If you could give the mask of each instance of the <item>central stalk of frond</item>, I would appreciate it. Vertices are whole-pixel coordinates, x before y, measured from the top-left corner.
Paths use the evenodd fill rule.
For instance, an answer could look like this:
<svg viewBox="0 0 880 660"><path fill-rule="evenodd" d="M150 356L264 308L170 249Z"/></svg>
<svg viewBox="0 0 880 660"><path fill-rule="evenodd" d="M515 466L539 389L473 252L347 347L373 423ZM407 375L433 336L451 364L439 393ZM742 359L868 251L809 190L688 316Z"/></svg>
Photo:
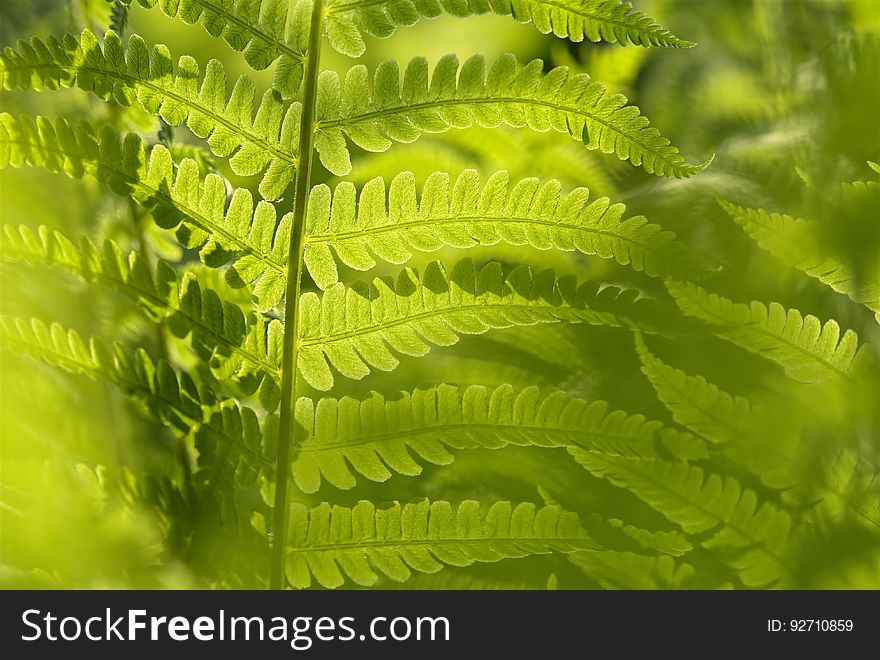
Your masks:
<svg viewBox="0 0 880 660"><path fill-rule="evenodd" d="M317 94L320 54L323 30L324 0L314 0L311 17L309 40L304 81L297 173L295 183L294 216L288 256L288 273L286 290L280 416L276 466L276 479L272 528L272 541L269 588L282 589L285 585L285 563L288 520L288 492L291 457L295 455L294 434L295 385L297 370L298 334L298 309L303 261L303 240L310 184L315 126L314 118Z"/></svg>

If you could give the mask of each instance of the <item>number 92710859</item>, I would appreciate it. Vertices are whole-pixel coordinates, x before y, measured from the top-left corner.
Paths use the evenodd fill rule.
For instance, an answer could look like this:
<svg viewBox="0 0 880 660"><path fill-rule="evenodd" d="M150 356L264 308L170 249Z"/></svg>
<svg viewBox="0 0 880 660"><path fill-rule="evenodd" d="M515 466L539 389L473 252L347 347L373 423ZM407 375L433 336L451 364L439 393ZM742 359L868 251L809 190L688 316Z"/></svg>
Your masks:
<svg viewBox="0 0 880 660"><path fill-rule="evenodd" d="M767 631L772 632L851 632L854 628L854 622L850 619L792 619L787 621L776 619L767 619Z"/></svg>

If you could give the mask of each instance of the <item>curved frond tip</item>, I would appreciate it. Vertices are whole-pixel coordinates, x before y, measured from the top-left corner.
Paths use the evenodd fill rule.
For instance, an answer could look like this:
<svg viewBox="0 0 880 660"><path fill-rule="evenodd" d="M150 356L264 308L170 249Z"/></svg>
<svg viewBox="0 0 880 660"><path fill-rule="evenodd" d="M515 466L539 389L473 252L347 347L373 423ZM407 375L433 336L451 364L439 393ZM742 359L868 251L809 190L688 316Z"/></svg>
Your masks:
<svg viewBox="0 0 880 660"><path fill-rule="evenodd" d="M543 34L550 34L576 42L588 41L665 47L688 48L696 44L678 38L642 12L634 11L630 3L619 0L331 0L328 8L327 35L331 45L338 51L356 58L365 51L363 33L382 38L390 37L397 28L411 26L423 18L435 18L445 13L460 18L491 13L502 16L510 16L518 23L530 23Z"/></svg>
<svg viewBox="0 0 880 660"><path fill-rule="evenodd" d="M698 318L712 325L716 334L747 350L765 357L779 364L791 378L803 382L816 382L839 376L847 376L859 347L858 337L851 329L842 334L836 321L830 320L824 324L813 315L804 316L796 309L787 310L777 303L771 303L769 307L755 300L749 305L737 303L706 290L692 283L667 280L666 286L678 305L685 314Z"/></svg>

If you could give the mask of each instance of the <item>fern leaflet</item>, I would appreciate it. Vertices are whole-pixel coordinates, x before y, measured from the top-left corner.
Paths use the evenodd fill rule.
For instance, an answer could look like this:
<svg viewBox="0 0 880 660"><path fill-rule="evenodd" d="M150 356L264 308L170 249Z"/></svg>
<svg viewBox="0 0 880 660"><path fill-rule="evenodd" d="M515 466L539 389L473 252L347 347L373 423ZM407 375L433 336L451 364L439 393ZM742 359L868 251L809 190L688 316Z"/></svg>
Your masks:
<svg viewBox="0 0 880 660"><path fill-rule="evenodd" d="M483 56L473 56L460 66L456 55L443 56L429 76L427 59L415 58L407 65L402 86L397 62L389 59L378 66L372 80L365 66L357 65L347 72L342 83L336 72L322 71L318 86L316 148L325 167L338 176L352 171L346 138L367 151L385 151L394 142L413 142L421 135L477 125L487 127L504 125L565 133L589 147L631 162L658 176L687 177L706 168L712 160L690 166L664 136L620 94L609 94L604 86L583 74L571 75L566 67L556 67L544 75L542 61L534 60L522 67L512 54L500 57L487 72Z"/></svg>
<svg viewBox="0 0 880 660"><path fill-rule="evenodd" d="M155 364L142 348L132 354L118 341L111 348L103 341L94 337L87 343L73 330L66 329L56 322L48 326L38 319L26 320L3 316L0 319L0 344L7 349L48 363L75 374L83 374L93 378L104 377L124 392L142 401L151 412L177 431L178 435L186 435L203 421L205 414L214 404L213 395L200 389L186 373L178 374L170 364L164 361Z"/></svg>
<svg viewBox="0 0 880 660"><path fill-rule="evenodd" d="M816 317L809 315L805 317L796 309L785 310L779 303L771 303L769 308L754 300L750 305L740 304L707 291L689 282L667 281L667 287L679 306L685 314L699 318L716 327L715 332L720 336L750 351L768 358L783 367L788 375L798 381L810 383L847 375L858 348L858 336L848 329L841 339L839 325L832 319L823 324Z"/></svg>
<svg viewBox="0 0 880 660"><path fill-rule="evenodd" d="M476 170L466 170L451 184L449 175L436 173L428 177L419 199L414 176L406 171L393 178L386 193L384 179L376 178L364 185L359 195L352 183L340 183L332 194L325 184L312 189L306 229L304 262L313 278L323 290L339 281L335 258L353 269L368 270L376 265L374 257L400 265L411 259L413 251L432 252L446 246L458 248L497 244L528 245L536 249L572 251L611 259L652 276L674 273L699 273L702 267L672 235L638 216L623 220L624 206L602 198L590 201L586 187L563 194L559 183L553 180L541 185L537 179L524 179L511 185L507 172L496 172L482 186Z"/></svg>
<svg viewBox="0 0 880 660"><path fill-rule="evenodd" d="M481 334L493 329L562 321L622 327L638 327L637 322L611 312L593 309L590 304L599 301L595 288L585 285L579 287L573 276L557 277L551 270L535 273L530 267L520 266L505 275L499 262L489 263L477 271L472 260L463 259L447 274L439 261L430 263L421 276L411 269L404 269L397 279L377 278L371 283L362 282L347 286L337 283L322 294L304 293L300 299L299 372L311 386L326 391L335 383L330 364L346 378L361 379L375 369L391 371L400 364L394 353L418 357L428 353L431 345L448 346L455 344L463 334Z"/></svg>
<svg viewBox="0 0 880 660"><path fill-rule="evenodd" d="M816 243L817 227L812 222L762 210L738 206L719 198L719 203L745 232L763 248L787 265L802 271L856 302L863 304L880 317L880 268L873 279L859 282L853 270L831 255L823 255Z"/></svg>
<svg viewBox="0 0 880 660"><path fill-rule="evenodd" d="M559 391L542 395L536 386L517 390L508 384L493 388L473 384L461 392L457 386L445 384L398 394L395 399L386 399L377 393L361 402L348 396L340 399L322 398L316 402L304 397L297 402L296 419L306 435L293 466L293 475L299 489L306 493L317 492L324 478L340 490L356 486L355 472L372 481L385 481L394 473L412 476L420 474L422 469L418 459L437 465L448 465L454 458L449 450L481 448L499 449L508 446L561 447L579 446L606 453L631 457L657 457L662 450L683 457L701 458L708 456L702 443L688 434L665 428L658 422L647 421L644 416L609 410L605 401L588 402Z"/></svg>
<svg viewBox="0 0 880 660"><path fill-rule="evenodd" d="M158 225L170 229L178 228L177 235L185 247L199 248L203 263L216 268L236 259L226 273L226 281L236 289L252 285L258 308L267 309L276 305L283 295L287 274L287 242L291 231L292 213L278 219L274 206L262 199L255 205L248 189L237 188L228 199L225 179L214 173L201 177L199 163L187 157L175 164L167 147L156 145L147 152L139 136L129 132L122 140L116 131L106 125L97 136L89 124L81 123L75 128L61 118L53 124L45 118L22 115L18 120L5 113L0 113L0 168L32 165L78 177L87 173L105 183L117 194L129 196L151 210Z"/></svg>
<svg viewBox="0 0 880 660"><path fill-rule="evenodd" d="M423 500L402 505L398 502L380 508L367 501L362 501L350 509L325 503L311 509L295 503L290 508L289 537L286 574L293 587L306 588L314 581L329 589L343 586L346 577L360 586L371 586L378 582L380 574L395 582L405 582L414 572L435 573L445 565L468 566L476 562L490 562L552 552L566 553L594 548L593 543L581 527L575 514L562 511L557 507L538 507L524 502L513 507L509 502L496 502L482 515L479 502L467 500L454 509L448 502Z"/></svg>
<svg viewBox="0 0 880 660"><path fill-rule="evenodd" d="M26 226L14 227L5 224L0 239L0 249L6 259L50 266L55 265L88 282L99 281L141 303L152 318L165 320L172 333L181 338L190 336L193 347L220 380L232 379L243 385L246 394L259 390L261 401L270 410L274 410L278 402L277 384L280 379L280 321L266 321L254 314L247 314L238 306L220 298L214 290L202 287L190 272L179 278L167 261L159 260L154 277L137 251L126 256L116 244L107 239L102 250L85 238L76 246L61 233L41 226L36 235Z"/></svg>
<svg viewBox="0 0 880 660"><path fill-rule="evenodd" d="M519 23L531 23L542 33L567 38L573 42L589 41L628 44L688 48L695 44L676 37L643 13L634 11L630 3L619 0L331 0L328 10L327 35L329 42L337 51L357 58L365 49L362 33L384 38L392 35L398 27L413 25L422 18L434 18L444 13L461 18L490 13L511 17Z"/></svg>
<svg viewBox="0 0 880 660"><path fill-rule="evenodd" d="M280 58L276 67L273 85L286 98L293 98L300 88L304 70L304 60L308 45L308 3L299 1L275 0L192 0L169 2L165 0L137 0L138 4L147 8L159 6L163 13L172 18L177 18L188 24L201 24L212 37L221 37L234 50L241 52L246 63L255 70L263 70ZM136 0L121 0L128 5Z"/></svg>
<svg viewBox="0 0 880 660"><path fill-rule="evenodd" d="M745 490L732 478L722 478L716 475L706 476L701 468L682 463L622 459L577 449L569 449L576 460L595 476L609 479L613 484L629 490L691 535L715 530L714 534L702 543L704 548L738 550L728 561L737 569L744 584L754 587L765 587L779 581L788 572L787 563L782 553L786 546L791 529L791 519L787 514L766 503L760 506L753 491Z"/></svg>
<svg viewBox="0 0 880 660"><path fill-rule="evenodd" d="M671 412L675 421L712 442L721 444L735 441L748 434L749 419L752 415L751 403L743 397L730 395L700 376L691 376L664 363L649 352L641 336L636 335L637 351L642 364L642 370L657 392L660 399Z"/></svg>
<svg viewBox="0 0 880 660"><path fill-rule="evenodd" d="M666 364L650 353L641 337L637 336L637 348L643 371L676 422L712 442L723 446L724 455L756 475L771 488L788 489L797 483L798 450L801 430L799 425L786 418L784 424L767 414L765 409L754 405L743 397L729 394L701 376L693 376Z"/></svg>

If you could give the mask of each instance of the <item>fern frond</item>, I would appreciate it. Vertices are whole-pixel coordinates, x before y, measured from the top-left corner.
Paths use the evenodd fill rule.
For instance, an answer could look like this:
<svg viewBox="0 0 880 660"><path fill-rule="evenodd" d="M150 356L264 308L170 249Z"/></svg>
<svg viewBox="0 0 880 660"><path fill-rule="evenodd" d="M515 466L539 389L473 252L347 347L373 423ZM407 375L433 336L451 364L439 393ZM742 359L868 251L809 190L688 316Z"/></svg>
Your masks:
<svg viewBox="0 0 880 660"><path fill-rule="evenodd" d="M394 264L405 264L415 251L430 252L446 246L460 248L498 244L525 245L542 250L558 249L603 257L651 275L700 272L700 265L673 236L640 216L623 220L625 207L602 197L590 202L588 189L582 187L563 195L559 181L540 182L532 177L512 184L504 171L494 174L482 185L477 170L464 170L453 183L448 174L434 173L427 180L419 198L414 175L408 171L395 176L386 191L384 179L376 178L365 184L358 195L353 183L341 182L332 193L325 184L312 189L305 238L305 263L318 286L325 290L339 281L335 258L350 268L368 270L376 265L375 257Z"/></svg>
<svg viewBox="0 0 880 660"><path fill-rule="evenodd" d="M40 226L36 234L26 226L4 225L0 238L0 251L7 260L58 267L88 282L100 282L143 304L153 318L166 320L168 328L179 338L190 337L192 346L220 380L251 381L245 387L245 392L259 391L261 400L270 411L277 407L278 387L280 380L280 321L264 321L260 316L245 313L239 306L222 299L211 289L200 287L197 279L189 272L180 279L168 263L159 259L154 277L138 252L126 254L113 242L107 239L101 249L84 237L77 246L59 232Z"/></svg>
<svg viewBox="0 0 880 660"><path fill-rule="evenodd" d="M331 0L328 8L327 35L332 46L339 52L355 57L361 56L365 49L362 33L382 38L391 36L398 27L411 26L423 18L434 18L444 13L461 18L492 13L503 16L510 16L519 23L531 23L543 34L550 34L576 42L587 40L598 42L688 48L696 44L679 39L642 12L634 11L630 3L617 0Z"/></svg>
<svg viewBox="0 0 880 660"><path fill-rule="evenodd" d="M645 374L662 402L668 408L676 422L700 436L723 447L724 456L741 465L771 488L780 489L792 488L797 482L798 449L800 445L800 426L784 415L784 423L780 423L777 417L769 416L763 408L754 405L746 398L729 394L701 376L693 376L670 366L651 354L641 337L636 336L636 348Z"/></svg>
<svg viewBox="0 0 880 660"><path fill-rule="evenodd" d="M164 14L192 25L199 24L213 37L222 38L234 50L242 53L246 63L255 70L263 70L280 58L275 71L273 86L287 98L293 98L299 90L304 71L304 60L308 46L309 19L308 14L309 3L297 0L199 0L172 1L162 0L136 0L143 7L152 8L158 5ZM121 0L131 5L135 0Z"/></svg>
<svg viewBox="0 0 880 660"><path fill-rule="evenodd" d="M482 514L480 503L472 500L464 501L456 509L448 502L422 500L401 505L397 502L381 507L364 500L350 509L323 503L311 509L299 504L291 505L286 573L290 584L297 588L308 588L314 581L327 588L343 586L346 578L361 586L373 586L382 575L395 582L404 582L415 572L435 573L445 566L468 566L476 562L495 562L503 559L555 552L566 553L594 548L594 544L580 525L576 514L565 512L556 507L537 507L533 504L497 502Z"/></svg>
<svg viewBox="0 0 880 660"><path fill-rule="evenodd" d="M227 73L219 61L210 59L202 74L198 62L192 57L182 55L175 68L168 48L160 44L150 48L140 36L132 34L125 47L115 32L107 31L102 44L90 30L84 30L79 39L67 33L61 43L53 37L44 41L36 37L18 43L18 51L8 48L0 54L0 87L6 89L41 90L75 86L127 107L137 102L148 113L158 115L171 126L186 125L198 137L205 138L213 153L221 157L230 157L229 164L234 173L243 176L262 174L260 193L269 200L279 197L293 178L296 164L301 105L293 102L287 109L276 89L267 90L260 101L255 115L256 86L253 80L243 75L237 80L227 100Z"/></svg>
<svg viewBox="0 0 880 660"><path fill-rule="evenodd" d="M671 556L649 556L628 552L604 550L603 551L577 552L569 554L568 559L606 589L632 589L647 590L687 588L695 576L695 569L688 563L677 564Z"/></svg>
<svg viewBox="0 0 880 660"><path fill-rule="evenodd" d="M266 319L260 315L244 313L240 307L222 299L212 289L201 287L193 274L186 274L181 280L178 299L167 323L170 331L180 338L190 336L193 347L220 380L234 380L239 382L255 379L255 385L249 391L259 390L261 401L268 410L274 410L278 403L281 374L281 347L282 325L280 321Z"/></svg>
<svg viewBox="0 0 880 660"><path fill-rule="evenodd" d="M754 492L743 489L735 479L705 474L701 468L683 463L623 459L577 449L568 449L576 460L594 476L607 479L615 485L628 490L690 534L701 534L714 530L713 535L701 543L705 548L737 551L728 561L737 570L744 585L763 588L779 581L788 571L784 555L792 525L789 515L768 503L760 505Z"/></svg>
<svg viewBox="0 0 880 660"><path fill-rule="evenodd" d="M125 255L120 247L112 240L105 240L101 249L84 236L78 246L62 233L42 225L35 232L28 226L3 224L0 233L0 253L5 261L50 267L57 267L87 282L100 282L127 296L142 303L151 317L165 316L178 277L167 262L160 260L154 277L142 256L135 251Z"/></svg>
<svg viewBox="0 0 880 660"><path fill-rule="evenodd" d="M679 532L651 531L639 528L625 523L618 519L608 519L607 524L612 527L619 530L622 534L635 540L643 549L673 556L681 556L693 549L692 544Z"/></svg>
<svg viewBox="0 0 880 660"><path fill-rule="evenodd" d="M389 400L376 393L362 401L349 397L320 399L316 402L304 397L297 402L296 419L306 433L293 467L293 475L299 489L307 494L318 491L324 478L339 489L351 489L357 484L355 473L376 482L385 481L395 473L413 476L421 473L420 460L435 465L447 465L455 459L450 451L476 448L497 449L511 446L558 447L586 447L599 452L632 457L658 457L658 451L679 452L686 447L690 456L707 457L705 448L694 438L645 419L643 415L628 415L622 411L609 411L608 404L600 401L590 403L560 391L544 394L535 386L517 390L509 384L494 388L474 385L462 390L456 386L443 384L400 394Z"/></svg>
<svg viewBox="0 0 880 660"><path fill-rule="evenodd" d="M274 480L274 468L273 454L277 441L277 415L269 415L261 421L254 410L245 406L240 406L234 401L228 400L221 403L206 422L199 427L195 434L194 443L199 456L195 478L214 482L223 481L238 490L254 487L262 474Z"/></svg>
<svg viewBox="0 0 880 660"><path fill-rule="evenodd" d="M418 357L429 353L431 345L448 346L455 344L463 334L482 334L492 329L563 321L621 327L639 327L635 321L611 312L594 310L590 304L602 304L596 285L579 285L573 276L557 277L553 271L535 272L527 266L520 266L505 275L499 262L491 262L477 271L472 260L463 259L448 274L440 262L430 262L421 276L410 268L403 269L397 279L377 278L370 283L357 282L349 286L338 283L319 295L310 292L302 295L299 306L300 324L298 361L299 371L309 384L319 390L329 390L335 381L330 365L346 378L361 379L375 369L391 371L400 363L395 353Z"/></svg>
<svg viewBox="0 0 880 660"><path fill-rule="evenodd" d="M316 116L318 127L315 144L323 164L336 175L349 174L351 166L346 138L367 151L385 151L394 142L413 142L421 135L477 125L487 127L503 125L566 133L589 148L613 154L659 176L687 177L708 167L710 160L700 165L688 165L676 149L620 94L609 94L605 88L585 74L571 75L566 67L556 67L544 75L542 61L534 60L522 67L510 53L498 59L487 72L483 56L473 56L460 67L456 55L443 56L430 76L425 58L415 58L407 65L402 86L397 62L389 59L378 66L372 79L363 65L352 67L341 82L337 73L324 70L319 80Z"/></svg>
<svg viewBox="0 0 880 660"><path fill-rule="evenodd" d="M754 300L750 305L740 304L707 291L693 284L668 280L667 288L685 314L698 318L714 326L716 334L750 351L776 362L795 380L808 383L820 381L837 376L846 376L858 349L858 336L848 329L841 339L839 325L832 319L823 324L813 315L804 316L796 309L785 310L779 303L771 303L769 307Z"/></svg>
<svg viewBox="0 0 880 660"><path fill-rule="evenodd" d="M727 393L701 376L690 375L663 362L649 352L642 338L637 335L636 342L643 373L648 377L659 398L670 411L675 421L700 436L723 447L723 454L760 478L767 486L777 489L791 488L798 482L797 469L799 463L800 427L785 415L783 424L743 397Z"/></svg>
<svg viewBox="0 0 880 660"><path fill-rule="evenodd" d="M737 441L750 433L749 420L752 416L752 406L748 400L740 396L732 396L700 376L691 376L666 364L650 353L641 336L636 334L636 347L642 365L642 371L649 380L663 403L670 411L675 421L712 442L720 444Z"/></svg>
<svg viewBox="0 0 880 660"><path fill-rule="evenodd" d="M94 337L86 343L76 331L64 328L58 323L47 325L38 319L25 320L0 315L0 346L13 352L46 362L74 374L82 374L94 378L105 378L125 393L141 401L155 415L184 436L202 422L208 410L214 405L214 397L208 392L200 389L186 373L177 373L165 360L155 364L142 348L132 353L117 341L112 346Z"/></svg>
<svg viewBox="0 0 880 660"><path fill-rule="evenodd" d="M875 274L876 280L860 281L853 270L831 255L823 255L815 240L819 229L814 223L786 215L736 205L719 198L719 203L735 221L762 248L784 263L803 272L856 302L863 304L876 314L880 314L880 267Z"/></svg>
<svg viewBox="0 0 880 660"><path fill-rule="evenodd" d="M158 225L168 229L178 228L177 235L185 247L200 249L201 260L211 267L219 267L236 258L227 273L227 282L236 289L252 285L258 308L267 309L276 305L283 295L287 276L287 254L293 214L288 213L278 220L275 206L261 199L255 206L251 193L245 188L236 189L228 198L225 179L216 174L201 176L197 162L186 158L175 164L165 146L156 145L147 153L140 136L130 133L123 138L108 125L97 135L89 124L82 122L75 129L62 118L53 124L47 118L23 115L18 119L0 112L0 168L29 165L42 167L50 171L80 177L87 173L106 184L117 194L128 196L151 210Z"/></svg>
<svg viewBox="0 0 880 660"><path fill-rule="evenodd" d="M120 35L124 32L128 22L129 14L129 8L123 0L107 0L111 3L110 12L110 29Z"/></svg>

